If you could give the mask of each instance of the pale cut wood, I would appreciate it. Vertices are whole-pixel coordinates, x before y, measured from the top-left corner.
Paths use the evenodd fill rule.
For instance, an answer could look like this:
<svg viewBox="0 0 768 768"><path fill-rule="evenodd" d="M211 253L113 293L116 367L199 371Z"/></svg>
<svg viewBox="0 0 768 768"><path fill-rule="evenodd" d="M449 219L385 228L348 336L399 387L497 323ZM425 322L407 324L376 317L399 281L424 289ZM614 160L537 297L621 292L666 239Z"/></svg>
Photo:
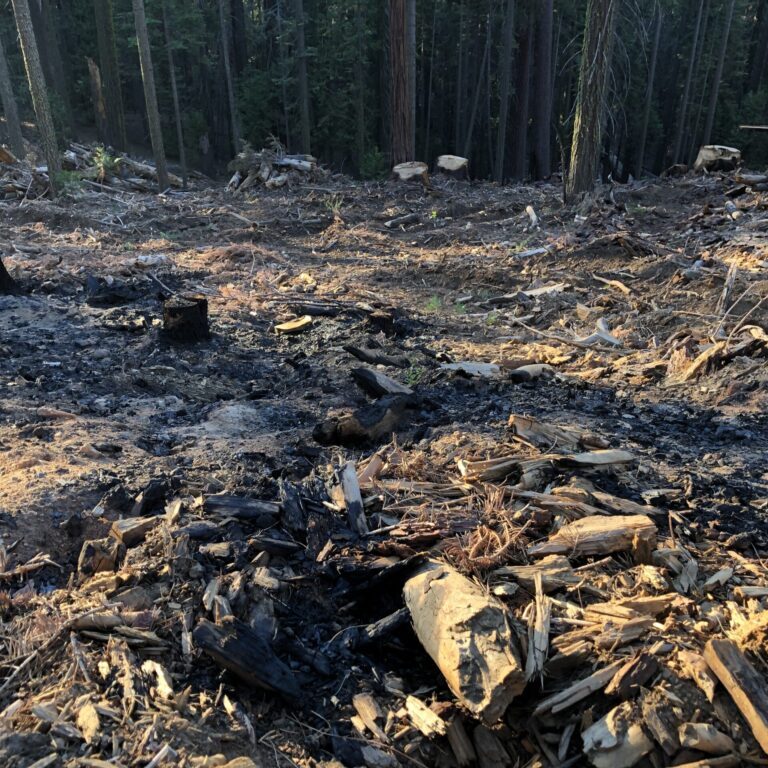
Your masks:
<svg viewBox="0 0 768 768"><path fill-rule="evenodd" d="M540 701L534 710L533 715L539 715L550 711L555 714L573 705L606 686L624 662L620 660L612 663L589 676L575 683L564 690L559 692Z"/></svg>
<svg viewBox="0 0 768 768"><path fill-rule="evenodd" d="M733 641L725 639L710 639L704 649L704 659L726 689L749 724L756 739L764 751L768 754L768 686L764 675L759 674L743 653Z"/></svg>
<svg viewBox="0 0 768 768"><path fill-rule="evenodd" d="M415 178L420 178L426 185L428 182L428 168L427 164L419 161L412 161L398 164L393 167L393 175L397 177L400 181L408 181Z"/></svg>
<svg viewBox="0 0 768 768"><path fill-rule="evenodd" d="M339 481L343 494L343 498L349 524L354 531L361 535L367 534L369 530L365 515L361 493L354 462L349 460L339 474Z"/></svg>
<svg viewBox="0 0 768 768"><path fill-rule="evenodd" d="M729 736L716 729L711 723L685 723L679 727L679 737L682 748L694 749L709 754L722 755L736 751L736 744Z"/></svg>
<svg viewBox="0 0 768 768"><path fill-rule="evenodd" d="M162 518L159 515L152 517L127 518L113 522L110 532L112 536L122 543L127 547L131 547L143 541L147 534Z"/></svg>
<svg viewBox="0 0 768 768"><path fill-rule="evenodd" d="M561 555L550 555L532 565L520 566L506 566L496 569L493 573L493 577L510 577L516 580L520 585L529 590L534 590L537 575L541 577L542 590L546 593L553 592L570 585L578 584L581 580L574 572L569 560Z"/></svg>
<svg viewBox="0 0 768 768"><path fill-rule="evenodd" d="M510 702L525 688L525 678L516 641L505 606L450 566L431 560L406 582L404 589L405 602L412 616L415 632L421 643L443 674L449 687L462 703L472 714L490 724L501 718Z"/></svg>
<svg viewBox="0 0 768 768"><path fill-rule="evenodd" d="M526 681L530 681L535 677L543 674L544 666L547 659L549 647L549 636L551 613L551 602L544 594L542 586L542 578L539 572L535 577L535 585L536 595L528 626L528 649L525 672Z"/></svg>
<svg viewBox="0 0 768 768"><path fill-rule="evenodd" d="M437 158L437 166L439 169L453 173L467 169L469 161L467 158L453 155L442 155Z"/></svg>
<svg viewBox="0 0 768 768"><path fill-rule="evenodd" d="M426 737L431 738L438 736L444 736L447 734L448 726L444 720L419 699L414 696L410 695L406 697L405 706L406 710L413 725Z"/></svg>
<svg viewBox="0 0 768 768"><path fill-rule="evenodd" d="M630 768L653 749L653 743L645 733L641 725L642 717L637 707L628 702L624 702L610 711L601 719L585 730L582 734L584 752L592 764L597 768Z"/></svg>
<svg viewBox="0 0 768 768"><path fill-rule="evenodd" d="M379 706L371 694L367 693L353 695L352 703L360 719L368 730L380 741L384 743L389 743L389 739L377 721L383 718L383 714Z"/></svg>
<svg viewBox="0 0 768 768"><path fill-rule="evenodd" d="M568 554L574 557L608 554L627 550L631 548L636 535L650 538L655 537L657 529L652 520L645 516L592 516L579 519L568 524L551 536L549 540L528 548L528 555L537 556L555 554Z"/></svg>
<svg viewBox="0 0 768 768"><path fill-rule="evenodd" d="M313 318L309 315L305 315L279 324L275 326L275 332L279 334L287 335L299 333L307 328L312 326L313 322Z"/></svg>
<svg viewBox="0 0 768 768"><path fill-rule="evenodd" d="M716 682L717 682L705 660L701 655L695 652L686 650L679 650L677 659L681 665L681 671L684 676L694 681L698 687L702 690L709 702L713 702L715 694Z"/></svg>
<svg viewBox="0 0 768 768"><path fill-rule="evenodd" d="M731 164L731 168L741 162L741 151L736 148L720 145L705 145L700 148L696 159L694 163L694 170L698 171L703 169L710 170L714 168L719 164L726 163Z"/></svg>

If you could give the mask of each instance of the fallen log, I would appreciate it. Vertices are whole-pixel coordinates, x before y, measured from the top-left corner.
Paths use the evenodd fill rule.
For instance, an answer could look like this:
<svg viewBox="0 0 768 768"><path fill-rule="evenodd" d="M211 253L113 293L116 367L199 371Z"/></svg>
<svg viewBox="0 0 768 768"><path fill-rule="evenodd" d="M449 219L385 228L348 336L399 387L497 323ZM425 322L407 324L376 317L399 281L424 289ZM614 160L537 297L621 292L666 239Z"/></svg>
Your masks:
<svg viewBox="0 0 768 768"><path fill-rule="evenodd" d="M218 626L205 619L201 620L193 632L193 640L196 646L212 657L217 664L232 672L239 678L252 686L280 693L291 699L299 699L301 691L292 671L275 654L271 646L263 636L255 632L247 625L231 617L223 617L222 626Z"/></svg>
<svg viewBox="0 0 768 768"><path fill-rule="evenodd" d="M464 706L474 715L489 724L499 721L510 703L525 687L525 676L516 642L504 605L490 596L478 585L443 563L431 560L406 582L403 592L406 604L411 614L415 631L422 645L441 671L448 685Z"/></svg>

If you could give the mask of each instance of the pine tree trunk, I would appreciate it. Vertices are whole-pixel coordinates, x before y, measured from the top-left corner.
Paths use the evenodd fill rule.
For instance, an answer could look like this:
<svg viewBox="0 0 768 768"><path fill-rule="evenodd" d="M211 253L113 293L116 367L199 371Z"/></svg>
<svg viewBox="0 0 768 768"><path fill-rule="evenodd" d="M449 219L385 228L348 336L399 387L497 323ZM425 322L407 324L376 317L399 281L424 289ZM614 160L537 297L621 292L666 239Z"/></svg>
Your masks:
<svg viewBox="0 0 768 768"><path fill-rule="evenodd" d="M704 8L705 4L705 0L700 0L691 47L690 58L682 98L673 154L673 163L678 163L681 157L689 104L691 87L697 57L696 55Z"/></svg>
<svg viewBox="0 0 768 768"><path fill-rule="evenodd" d="M749 82L748 90L752 92L757 91L762 80L768 60L768 3L764 0L760 4L758 28L758 35L751 62Z"/></svg>
<svg viewBox="0 0 768 768"><path fill-rule="evenodd" d="M509 102L511 86L511 78L512 58L514 43L514 18L515 0L507 0L507 4L504 21L503 40L501 58L499 66L500 70L500 95L499 116L494 173L494 179L498 182L502 182L504 178L504 168Z"/></svg>
<svg viewBox="0 0 768 768"><path fill-rule="evenodd" d="M409 144L412 148L413 157L415 158L416 136L416 102L417 96L416 73L417 56L416 43L416 0L406 0L406 47L410 105L410 112L409 121L411 133Z"/></svg>
<svg viewBox="0 0 768 768"><path fill-rule="evenodd" d="M62 173L56 137L49 98L34 34L28 0L12 0L19 38L41 142L46 160L52 196L56 196L58 176Z"/></svg>
<svg viewBox="0 0 768 768"><path fill-rule="evenodd" d="M643 120L638 147L638 153L636 163L636 174L637 178L643 177L644 169L645 150L653 100L653 91L663 17L660 6L656 11L656 16L654 28L654 36L652 45L644 107Z"/></svg>
<svg viewBox="0 0 768 768"><path fill-rule="evenodd" d="M547 179L551 174L551 129L553 96L552 75L553 0L540 0L536 22L534 57L534 80L533 137L534 179Z"/></svg>
<svg viewBox="0 0 768 768"><path fill-rule="evenodd" d="M429 73L427 81L426 96L426 114L424 130L424 156L429 158L430 154L431 133L433 100L433 87L435 60L436 27L437 13L437 4L433 8L431 32L431 39L429 63Z"/></svg>
<svg viewBox="0 0 768 768"><path fill-rule="evenodd" d="M57 16L56 9L51 7L51 0L40 0L42 14L50 47L50 56L53 66L53 86L61 102L66 127L73 135L75 127L67 74L67 69L61 51L58 32L60 25Z"/></svg>
<svg viewBox="0 0 768 768"><path fill-rule="evenodd" d="M392 161L394 165L414 160L415 150L413 143L414 133L412 123L412 100L410 92L411 78L409 70L409 57L407 49L407 0L389 0L390 15L389 22L391 87L392 105L391 109Z"/></svg>
<svg viewBox="0 0 768 768"><path fill-rule="evenodd" d="M105 92L105 96L108 132L108 142L115 148L123 151L127 150L127 141L121 83L116 49L112 0L94 0L94 11L95 15L99 58L99 67Z"/></svg>
<svg viewBox="0 0 768 768"><path fill-rule="evenodd" d="M17 104L13 89L10 73L1 37L0 38L0 100L2 104L8 135L10 149L17 158L22 159L25 153L21 127Z"/></svg>
<svg viewBox="0 0 768 768"><path fill-rule="evenodd" d="M17 287L15 282L7 271L0 257L0 294L9 294L16 293Z"/></svg>
<svg viewBox="0 0 768 768"><path fill-rule="evenodd" d="M519 34L518 53L516 64L516 73L514 134L512 173L513 178L521 180L526 178L528 167L527 157L528 151L528 132L530 89L531 57L533 38L532 20L528 19Z"/></svg>
<svg viewBox="0 0 768 768"><path fill-rule="evenodd" d="M163 138L155 84L154 75L145 14L144 0L132 0L135 25L136 30L145 101L151 141L157 172L159 189L160 193L169 187L169 182Z"/></svg>
<svg viewBox="0 0 768 768"><path fill-rule="evenodd" d="M295 0L297 61L298 75L297 79L301 126L301 152L307 154L311 153L311 140L309 94L305 31L305 17L303 0Z"/></svg>
<svg viewBox="0 0 768 768"><path fill-rule="evenodd" d="M287 82L285 42L283 37L282 22L282 0L276 0L275 10L276 18L276 26L278 41L278 46L277 44L279 65L282 108L284 125L286 150L290 151L291 147L291 137L286 80Z"/></svg>
<svg viewBox="0 0 768 768"><path fill-rule="evenodd" d="M103 143L108 142L108 128L106 107L102 84L101 74L98 66L94 60L89 57L87 63L89 74L92 104L93 104L97 136L98 140Z"/></svg>
<svg viewBox="0 0 768 768"><path fill-rule="evenodd" d="M169 73L169 79L173 104L179 156L181 168L183 189L187 189L188 177L186 151L178 91L172 42L167 5L167 0L162 0L163 25L167 54Z"/></svg>
<svg viewBox="0 0 768 768"><path fill-rule="evenodd" d="M355 25L358 65L355 70L355 112L357 164L359 169L366 152L365 100L366 91L365 84L365 65L366 59L364 6L362 0L358 0L355 7Z"/></svg>
<svg viewBox="0 0 768 768"><path fill-rule="evenodd" d="M246 22L246 15L243 0L231 0L232 37L233 45L233 57L236 75L241 75L246 66L248 61L248 54Z"/></svg>
<svg viewBox="0 0 768 768"><path fill-rule="evenodd" d="M486 63L489 56L491 41L489 33L490 27L489 20L486 26L486 40L482 59L478 70L478 74L474 89L470 116L464 143L463 148L464 157L468 157L471 151L473 137L480 97L482 92L482 82L485 77Z"/></svg>
<svg viewBox="0 0 768 768"><path fill-rule="evenodd" d="M569 171L566 186L566 195L568 199L592 189L597 173L601 147L606 95L611 64L616 6L616 0L588 0L583 44L581 58Z"/></svg>
<svg viewBox="0 0 768 768"><path fill-rule="evenodd" d="M457 60L456 83L456 94L454 102L455 117L454 122L454 142L455 152L458 153L462 135L463 99L464 67L464 4L460 1L459 14L458 47Z"/></svg>
<svg viewBox="0 0 768 768"><path fill-rule="evenodd" d="M231 25L230 10L228 0L218 0L222 62L224 70L230 119L230 124L232 144L235 155L240 151L240 132L238 111L230 58L230 49Z"/></svg>
<svg viewBox="0 0 768 768"><path fill-rule="evenodd" d="M730 0L727 12L725 25L721 32L721 47L713 82L710 88L710 98L708 107L707 116L702 143L706 145L711 143L711 138L719 93L723 72L734 11L735 0Z"/></svg>

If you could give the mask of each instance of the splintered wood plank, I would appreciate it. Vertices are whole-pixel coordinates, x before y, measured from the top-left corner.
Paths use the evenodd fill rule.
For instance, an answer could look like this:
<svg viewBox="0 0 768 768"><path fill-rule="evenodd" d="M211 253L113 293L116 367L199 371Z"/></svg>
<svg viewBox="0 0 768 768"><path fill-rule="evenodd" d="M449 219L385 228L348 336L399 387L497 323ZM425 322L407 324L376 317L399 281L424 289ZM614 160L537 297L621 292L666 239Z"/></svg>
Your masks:
<svg viewBox="0 0 768 768"><path fill-rule="evenodd" d="M749 724L756 739L764 751L768 754L768 687L764 676L759 674L743 653L733 641L725 639L710 639L704 649L704 659L726 689Z"/></svg>
<svg viewBox="0 0 768 768"><path fill-rule="evenodd" d="M576 557L610 554L631 549L637 535L653 542L657 529L653 521L643 515L631 516L592 516L578 519L564 526L544 542L534 545L528 549L528 555L539 556L554 554L569 555Z"/></svg>

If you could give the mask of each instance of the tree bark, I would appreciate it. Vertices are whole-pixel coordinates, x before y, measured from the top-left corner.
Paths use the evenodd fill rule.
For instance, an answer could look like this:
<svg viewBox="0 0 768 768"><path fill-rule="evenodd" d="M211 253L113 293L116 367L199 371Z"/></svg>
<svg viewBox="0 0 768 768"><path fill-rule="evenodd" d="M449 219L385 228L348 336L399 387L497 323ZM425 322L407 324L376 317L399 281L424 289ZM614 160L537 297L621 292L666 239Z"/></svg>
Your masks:
<svg viewBox="0 0 768 768"><path fill-rule="evenodd" d="M536 22L534 61L534 80L533 139L534 179L547 179L551 174L551 129L553 96L552 75L553 0L540 0Z"/></svg>
<svg viewBox="0 0 768 768"><path fill-rule="evenodd" d="M49 89L56 95L58 103L58 115L62 120L66 131L73 134L74 128L74 123L66 70L61 52L57 31L59 27L49 0L32 0L31 13L44 75L47 79Z"/></svg>
<svg viewBox="0 0 768 768"><path fill-rule="evenodd" d="M713 82L710 88L710 97L707 114L707 118L703 135L702 144L706 145L711 143L711 138L719 93L723 72L734 11L735 0L730 0L726 15L726 19L724 27L721 32L721 47L714 76Z"/></svg>
<svg viewBox="0 0 768 768"><path fill-rule="evenodd" d="M416 0L406 0L406 44L408 79L409 95L409 108L410 112L409 121L411 133L409 144L415 157L416 137L416 101L417 97L416 74L417 55L416 42Z"/></svg>
<svg viewBox="0 0 768 768"><path fill-rule="evenodd" d="M58 177L61 172L61 167L56 136L48 94L34 33L28 0L12 0L16 23L29 86L41 141L48 168L49 181L52 195L56 195Z"/></svg>
<svg viewBox="0 0 768 768"><path fill-rule="evenodd" d="M365 69L364 64L366 60L365 29L365 23L364 8L362 0L357 0L355 8L355 21L356 43L358 59L358 65L355 70L355 107L356 129L356 145L358 170L365 154L366 148L365 101Z"/></svg>
<svg viewBox="0 0 768 768"><path fill-rule="evenodd" d="M570 198L592 189L597 172L602 139L605 101L612 55L616 0L588 0L583 44L580 67L570 164L566 186L566 197Z"/></svg>
<svg viewBox="0 0 768 768"><path fill-rule="evenodd" d="M483 57L479 66L477 79L475 84L471 111L463 148L464 157L468 157L471 150L473 137L480 97L482 90L482 83L485 76L486 63L489 56L491 41L489 33L490 29L490 20L488 20L486 30L486 40L484 48Z"/></svg>
<svg viewBox="0 0 768 768"><path fill-rule="evenodd" d="M412 82L409 70L409 58L407 50L407 0L389 0L390 15L389 24L391 86L392 154L393 165L414 160L415 150L413 143L414 132L412 122L413 117L410 87Z"/></svg>
<svg viewBox="0 0 768 768"><path fill-rule="evenodd" d="M224 69L230 118L230 128L233 150L236 155L240 150L240 132L238 111L230 58L230 49L231 25L230 10L228 0L218 0L222 62Z"/></svg>
<svg viewBox="0 0 768 768"><path fill-rule="evenodd" d="M456 94L454 102L454 142L455 152L459 153L459 148L461 144L462 130L463 105L464 61L464 48L463 44L464 32L464 4L460 1L459 14L458 47L457 58L456 81Z"/></svg>
<svg viewBox="0 0 768 768"><path fill-rule="evenodd" d="M514 44L514 18L515 0L507 0L504 23L502 51L500 65L500 95L499 116L494 173L494 178L498 183L503 181L509 102L511 86L511 74L512 56Z"/></svg>
<svg viewBox="0 0 768 768"><path fill-rule="evenodd" d="M528 166L528 133L531 65L531 55L533 40L533 31L532 20L528 18L519 33L518 52L516 67L516 103L514 125L514 134L512 174L513 178L522 180L526 177Z"/></svg>
<svg viewBox="0 0 768 768"><path fill-rule="evenodd" d="M309 93L305 33L305 18L303 0L295 0L297 61L298 73L297 82L301 124L301 152L308 155L311 151L311 143Z"/></svg>
<svg viewBox="0 0 768 768"><path fill-rule="evenodd" d="M705 4L705 0L700 0L691 48L690 57L682 98L673 154L673 164L680 161L687 117L692 80L696 62L696 55L704 8Z"/></svg>
<svg viewBox="0 0 768 768"><path fill-rule="evenodd" d="M115 37L112 0L94 0L94 10L95 14L99 60L99 67L104 87L108 130L108 142L115 148L123 151L127 150L127 143L122 92L116 48Z"/></svg>
<svg viewBox="0 0 768 768"><path fill-rule="evenodd" d="M644 172L645 149L653 100L653 91L663 17L661 8L656 8L656 16L654 28L654 36L652 45L644 107L642 128L638 145L638 154L636 162L636 175L639 179Z"/></svg>
<svg viewBox="0 0 768 768"><path fill-rule="evenodd" d="M159 192L164 191L169 185L165 151L156 92L153 68L145 14L144 0L132 0L134 17L138 46L144 93L152 147L158 176Z"/></svg>
<svg viewBox="0 0 768 768"><path fill-rule="evenodd" d="M102 84L101 74L98 66L94 60L89 57L87 61L90 82L91 96L94 112L96 127L97 137L100 142L108 143L108 128L106 107Z"/></svg>
<svg viewBox="0 0 768 768"><path fill-rule="evenodd" d="M164 33L167 53L169 73L169 79L173 104L179 156L182 178L182 187L186 190L188 183L188 175L185 143L178 91L172 42L167 5L167 0L162 0L162 9Z"/></svg>
<svg viewBox="0 0 768 768"><path fill-rule="evenodd" d="M25 153L18 108L11 81L10 73L1 37L0 38L0 100L2 104L8 135L10 149L17 158L22 159Z"/></svg>

